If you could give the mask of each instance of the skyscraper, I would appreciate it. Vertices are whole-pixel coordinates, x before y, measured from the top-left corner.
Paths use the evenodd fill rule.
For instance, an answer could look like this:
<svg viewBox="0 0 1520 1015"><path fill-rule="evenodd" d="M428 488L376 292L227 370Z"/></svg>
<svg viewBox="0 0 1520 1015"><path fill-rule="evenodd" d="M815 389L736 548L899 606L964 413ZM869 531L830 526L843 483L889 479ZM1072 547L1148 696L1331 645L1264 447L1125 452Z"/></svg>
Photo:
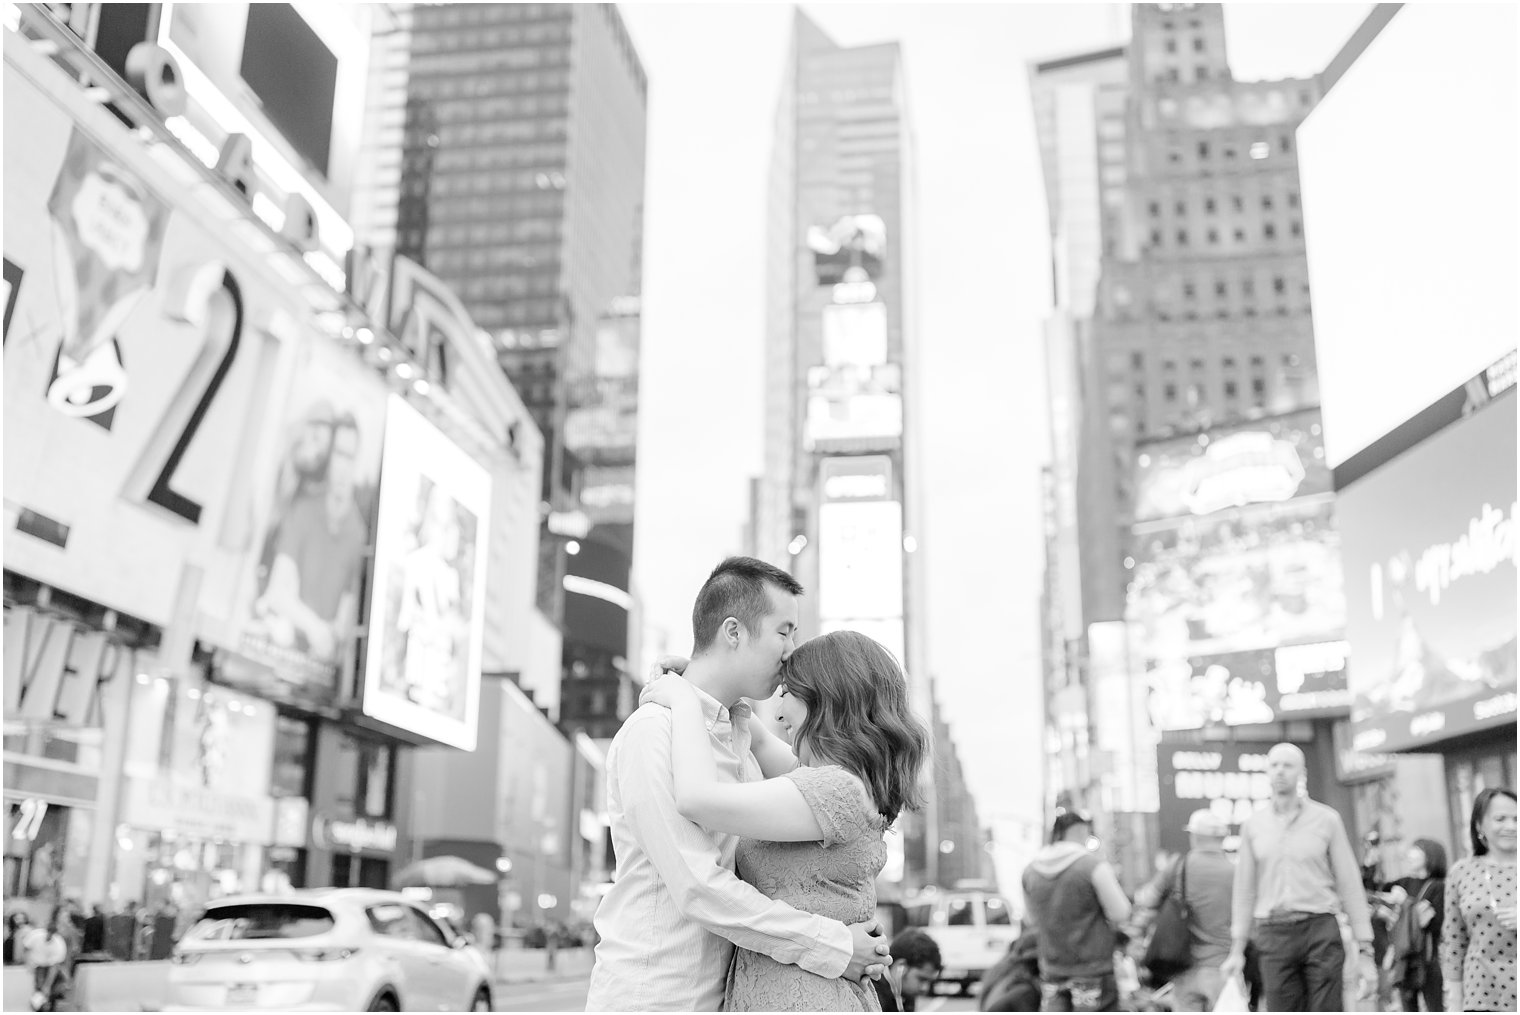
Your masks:
<svg viewBox="0 0 1520 1015"><path fill-rule="evenodd" d="M1294 134L1319 97L1316 80L1236 82L1227 61L1223 7L1217 4L1136 4L1129 45L1036 64L1030 72L1050 207L1056 304L1047 326L1052 413L1051 566L1056 572L1046 592L1048 646L1064 635L1063 651L1049 653L1068 672L1047 675L1051 726L1091 736L1093 768L1062 788L1114 820L1103 832L1120 850L1126 869L1142 869L1155 843L1156 776L1154 732L1280 722L1275 735L1288 740L1286 719L1334 714L1333 665L1309 678L1328 690L1321 709L1279 692L1275 672L1333 658L1328 641L1340 637L1339 566L1326 489ZM1307 577L1329 597L1308 610L1295 589ZM1084 699L1089 721L1062 725L1064 714ZM1238 618L1259 607L1270 620L1240 626ZM1247 708L1236 689L1262 695ZM1216 603L1242 602L1235 616Z"/></svg>
<svg viewBox="0 0 1520 1015"><path fill-rule="evenodd" d="M647 83L642 65L614 4L395 4L396 38L376 40L387 75L371 92L378 110L377 192L364 222L379 243L393 235L397 253L413 258L450 285L496 346L501 364L525 399L546 443L538 595L540 611L563 635L562 674L597 683L590 692L554 695L574 713L558 715L562 726L608 737L615 728L628 643L632 533L633 424L636 413Z"/></svg>
<svg viewBox="0 0 1520 1015"><path fill-rule="evenodd" d="M913 135L907 115L901 51L895 43L843 48L798 11L776 121L769 199L765 429L765 473L758 492L754 539L758 555L791 569L809 590L802 602L802 628L810 633L850 628L876 637L904 663L915 705L923 716L931 715L926 665L922 556L916 552L923 517L919 503L915 342L913 322ZM911 883L937 876L933 799L926 812L906 827L906 880Z"/></svg>

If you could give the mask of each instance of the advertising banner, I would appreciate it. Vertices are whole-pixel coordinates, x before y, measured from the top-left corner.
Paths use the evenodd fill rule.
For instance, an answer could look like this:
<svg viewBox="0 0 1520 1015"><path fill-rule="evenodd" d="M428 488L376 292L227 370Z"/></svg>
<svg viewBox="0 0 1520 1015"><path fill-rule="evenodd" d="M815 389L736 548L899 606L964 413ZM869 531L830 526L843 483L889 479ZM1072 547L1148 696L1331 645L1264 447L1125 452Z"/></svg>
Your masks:
<svg viewBox="0 0 1520 1015"><path fill-rule="evenodd" d="M368 641L360 704L365 715L382 723L464 750L474 750L477 734L491 485L490 474L401 398L390 400L368 628Z"/></svg>
<svg viewBox="0 0 1520 1015"><path fill-rule="evenodd" d="M888 358L888 321L886 304L879 302L855 304L835 304L824 307L822 313L822 328L824 364L828 366L853 365L873 366L886 363Z"/></svg>
<svg viewBox="0 0 1520 1015"><path fill-rule="evenodd" d="M820 629L825 632L842 629L857 630L881 641L906 667L903 618L902 507L894 495L891 459L885 456L825 458L820 464L821 503L818 516L819 602Z"/></svg>
<svg viewBox="0 0 1520 1015"><path fill-rule="evenodd" d="M830 227L813 226L807 231L806 244L813 254L816 280L820 286L849 282L875 281L881 277L886 251L886 227L880 216L873 214L856 214L839 217Z"/></svg>
<svg viewBox="0 0 1520 1015"><path fill-rule="evenodd" d="M1516 661L1516 397L1513 386L1347 486L1339 497L1349 589L1347 634L1352 649L1353 747L1366 752L1418 750L1459 734L1515 723Z"/></svg>
<svg viewBox="0 0 1520 1015"><path fill-rule="evenodd" d="M1151 723L1160 730L1199 729L1213 724L1242 725L1271 722L1283 719L1344 713L1351 700L1346 686L1347 644L1337 641L1174 659L1150 660L1147 675Z"/></svg>
<svg viewBox="0 0 1520 1015"><path fill-rule="evenodd" d="M1316 497L1137 527L1133 554L1135 565L1127 599L1126 619L1136 628L1131 646L1145 659L1177 661L1200 655L1211 655L1339 638L1345 626L1345 608L1339 534L1334 523L1334 507L1329 497Z"/></svg>
<svg viewBox="0 0 1520 1015"><path fill-rule="evenodd" d="M804 448L824 452L872 449L896 446L903 433L902 378L900 365L892 363L873 366L858 365L816 366L808 371L808 405L804 431Z"/></svg>
<svg viewBox="0 0 1520 1015"><path fill-rule="evenodd" d="M1189 836L1184 830L1191 813L1201 809L1209 810L1229 824L1230 833L1225 842L1225 850L1234 851L1238 845L1240 824L1257 810L1269 805L1271 790L1267 775L1267 753L1272 743L1211 743L1192 745L1162 744L1158 752L1159 804L1158 816L1160 845L1165 850L1179 852L1189 848Z"/></svg>
<svg viewBox="0 0 1520 1015"><path fill-rule="evenodd" d="M274 697L328 705L338 700L341 662L357 631L361 592L373 530L386 420L386 387L353 353L317 339L296 343L296 366L270 455L259 471L257 539L244 563L226 619L203 617L205 638L239 657L226 667L233 680Z"/></svg>
<svg viewBox="0 0 1520 1015"><path fill-rule="evenodd" d="M640 320L635 316L605 319L599 322L595 335L595 349L589 374L575 378L571 385L565 425L565 443L567 448L586 460L606 462L631 462L634 457L637 435L638 383Z"/></svg>
<svg viewBox="0 0 1520 1015"><path fill-rule="evenodd" d="M1331 490L1331 475L1326 463L1319 412L1314 409L1232 427L1217 427L1202 435L1141 445L1136 464L1135 521L1208 514L1224 509L1324 494Z"/></svg>
<svg viewBox="0 0 1520 1015"><path fill-rule="evenodd" d="M8 137L27 139L4 147L4 243L11 304L4 345L6 566L26 576L156 624L172 624L187 568L202 574L206 592L195 600L214 631L208 642L236 648L242 632L231 611L231 588L260 554L265 533L254 488L285 411L301 335L305 301L275 274L267 259L240 243L210 213L115 117L68 85L46 91L33 80L51 81L58 69L7 45L3 112ZM378 451L377 428L365 436Z"/></svg>

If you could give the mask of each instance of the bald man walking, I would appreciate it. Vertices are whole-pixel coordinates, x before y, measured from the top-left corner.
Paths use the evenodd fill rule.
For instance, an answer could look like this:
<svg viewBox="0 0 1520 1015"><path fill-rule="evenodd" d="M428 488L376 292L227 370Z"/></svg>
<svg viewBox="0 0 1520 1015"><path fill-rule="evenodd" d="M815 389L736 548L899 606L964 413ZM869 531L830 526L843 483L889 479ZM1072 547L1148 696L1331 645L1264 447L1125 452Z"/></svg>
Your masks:
<svg viewBox="0 0 1520 1015"><path fill-rule="evenodd" d="M1242 824L1233 899L1232 946L1220 970L1226 979L1243 971L1247 943L1255 938L1267 1005L1273 1012L1342 1012L1345 953L1336 913L1346 914L1360 950L1359 970L1363 986L1376 982L1370 918L1357 861L1341 819L1332 808L1309 799L1302 789L1307 764L1300 748L1287 743L1275 745L1268 754L1268 776L1273 795L1269 806L1256 812Z"/></svg>

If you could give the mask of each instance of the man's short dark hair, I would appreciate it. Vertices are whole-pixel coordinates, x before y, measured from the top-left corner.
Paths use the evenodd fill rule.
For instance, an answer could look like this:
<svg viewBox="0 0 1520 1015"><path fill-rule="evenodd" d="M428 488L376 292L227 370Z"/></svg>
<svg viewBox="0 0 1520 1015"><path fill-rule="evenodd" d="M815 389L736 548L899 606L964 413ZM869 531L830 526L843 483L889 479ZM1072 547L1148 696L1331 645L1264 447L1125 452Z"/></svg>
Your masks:
<svg viewBox="0 0 1520 1015"><path fill-rule="evenodd" d="M906 968L916 968L928 965L938 970L943 967L941 952L939 946L929 934L921 929L910 927L897 934L891 941L890 952L894 964Z"/></svg>
<svg viewBox="0 0 1520 1015"><path fill-rule="evenodd" d="M803 594L803 587L794 577L778 567L752 557L734 556L724 560L713 570L697 595L692 614L694 654L700 653L713 642L723 621L730 616L734 617L752 634L757 633L759 622L770 613L771 607L766 585L774 586L795 596Z"/></svg>

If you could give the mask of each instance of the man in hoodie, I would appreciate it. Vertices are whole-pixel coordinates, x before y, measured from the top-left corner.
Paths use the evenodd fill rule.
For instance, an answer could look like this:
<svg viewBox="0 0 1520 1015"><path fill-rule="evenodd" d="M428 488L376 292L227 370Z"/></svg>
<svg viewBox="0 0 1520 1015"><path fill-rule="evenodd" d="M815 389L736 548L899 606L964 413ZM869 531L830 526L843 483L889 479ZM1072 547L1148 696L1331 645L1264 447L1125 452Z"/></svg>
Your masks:
<svg viewBox="0 0 1520 1015"><path fill-rule="evenodd" d="M1027 921L1038 933L1038 955L1041 980L1041 1012L1090 1012L1119 1010L1114 958L1118 928L1130 916L1130 905L1111 866L1093 854L1087 844L1091 836L1091 818L1079 811L1061 808L1057 813L1049 845L1041 850L1022 876Z"/></svg>

